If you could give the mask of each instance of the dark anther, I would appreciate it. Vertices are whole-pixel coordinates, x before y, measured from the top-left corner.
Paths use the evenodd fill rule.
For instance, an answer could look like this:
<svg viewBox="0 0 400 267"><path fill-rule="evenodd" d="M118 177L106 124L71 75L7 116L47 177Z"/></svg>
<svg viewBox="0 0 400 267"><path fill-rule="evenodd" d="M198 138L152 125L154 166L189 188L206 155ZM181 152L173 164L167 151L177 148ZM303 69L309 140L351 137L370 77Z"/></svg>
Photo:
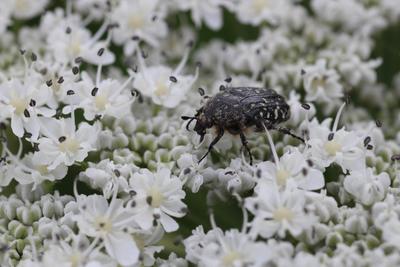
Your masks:
<svg viewBox="0 0 400 267"><path fill-rule="evenodd" d="M148 196L147 198L146 196L146 201L148 204L149 205L153 204L152 203L152 196Z"/></svg>
<svg viewBox="0 0 400 267"><path fill-rule="evenodd" d="M26 132L24 134L24 138L28 138L28 139L32 137L32 133Z"/></svg>
<svg viewBox="0 0 400 267"><path fill-rule="evenodd" d="M234 175L234 172L233 171L229 171L225 172L225 175L232 175L230 176Z"/></svg>
<svg viewBox="0 0 400 267"><path fill-rule="evenodd" d="M21 49L19 50L21 55L24 55L26 51L27 50Z"/></svg>
<svg viewBox="0 0 400 267"><path fill-rule="evenodd" d="M130 205L132 208L136 206L136 202L135 201L131 201Z"/></svg>
<svg viewBox="0 0 400 267"><path fill-rule="evenodd" d="M202 67L202 63L199 61L198 60L195 64L197 68L201 68Z"/></svg>
<svg viewBox="0 0 400 267"><path fill-rule="evenodd" d="M98 91L98 87L94 87L91 92L92 97L93 96L97 96L96 95Z"/></svg>
<svg viewBox="0 0 400 267"><path fill-rule="evenodd" d="M312 160L308 159L307 158L307 163L309 167L313 167L314 164Z"/></svg>
<svg viewBox="0 0 400 267"><path fill-rule="evenodd" d="M228 83L229 83L233 80L232 79L231 77L227 77L224 81Z"/></svg>
<svg viewBox="0 0 400 267"><path fill-rule="evenodd" d="M136 194L138 193L134 190L130 190L129 193L131 197L138 195Z"/></svg>
<svg viewBox="0 0 400 267"><path fill-rule="evenodd" d="M136 35L131 38L133 41L139 41L140 39L140 37Z"/></svg>
<svg viewBox="0 0 400 267"><path fill-rule="evenodd" d="M31 54L31 59L34 63L37 59L37 56L33 51Z"/></svg>
<svg viewBox="0 0 400 267"><path fill-rule="evenodd" d="M369 137L368 135L364 140L364 146L366 146L370 143L371 139L370 135Z"/></svg>
<svg viewBox="0 0 400 267"><path fill-rule="evenodd" d="M220 85L219 90L221 91L225 91L226 89L227 88L223 85Z"/></svg>
<svg viewBox="0 0 400 267"><path fill-rule="evenodd" d="M72 90L68 90L67 93L67 95L73 95L76 93Z"/></svg>
<svg viewBox="0 0 400 267"><path fill-rule="evenodd" d="M262 173L261 169L257 169L256 174L257 178L261 178L262 174Z"/></svg>
<svg viewBox="0 0 400 267"><path fill-rule="evenodd" d="M193 47L194 43L193 39L192 41L191 39L187 44L188 47Z"/></svg>
<svg viewBox="0 0 400 267"><path fill-rule="evenodd" d="M74 62L77 64L79 64L83 62L83 58L82 57L79 57L75 58Z"/></svg>
<svg viewBox="0 0 400 267"><path fill-rule="evenodd" d="M177 82L177 78L174 76L170 76L169 79L170 81L176 83Z"/></svg>
<svg viewBox="0 0 400 267"><path fill-rule="evenodd" d="M305 176L307 176L308 172L309 171L305 168L302 169L302 174Z"/></svg>
<svg viewBox="0 0 400 267"><path fill-rule="evenodd" d="M79 72L79 67L78 66L74 66L72 69L72 73L75 75L77 75Z"/></svg>
<svg viewBox="0 0 400 267"><path fill-rule="evenodd" d="M186 207L182 207L184 208L181 208L180 212L181 210L181 213L187 213L188 212L188 208Z"/></svg>
<svg viewBox="0 0 400 267"><path fill-rule="evenodd" d="M59 137L58 141L61 143L65 141L66 139L66 137L64 136L60 136L62 137Z"/></svg>
<svg viewBox="0 0 400 267"><path fill-rule="evenodd" d="M382 123L378 120L375 121L377 127L380 127L378 128L382 127Z"/></svg>
<svg viewBox="0 0 400 267"><path fill-rule="evenodd" d="M40 72L42 75L46 75L48 70L46 69L48 68L44 68L40 70Z"/></svg>
<svg viewBox="0 0 400 267"><path fill-rule="evenodd" d="M310 110L310 108L311 108L309 104L305 103L304 103L300 105L302 106L302 108L306 110Z"/></svg>
<svg viewBox="0 0 400 267"><path fill-rule="evenodd" d="M158 219L160 219L160 214L156 213L154 215L153 213L153 218L157 220Z"/></svg>
<svg viewBox="0 0 400 267"><path fill-rule="evenodd" d="M198 88L198 93L199 91L200 96L204 96L205 94L205 90L202 88Z"/></svg>
<svg viewBox="0 0 400 267"><path fill-rule="evenodd" d="M334 136L334 133L330 133L328 136L328 141L329 141L333 140Z"/></svg>
<svg viewBox="0 0 400 267"><path fill-rule="evenodd" d="M303 69L301 69L301 75L305 75L306 73L307 72Z"/></svg>
<svg viewBox="0 0 400 267"><path fill-rule="evenodd" d="M157 20L157 16L155 14L152 18L152 21L156 21Z"/></svg>
<svg viewBox="0 0 400 267"><path fill-rule="evenodd" d="M36 105L36 101L33 99L31 99L29 104L32 108L33 107Z"/></svg>
<svg viewBox="0 0 400 267"><path fill-rule="evenodd" d="M369 144L368 144L366 148L369 150L372 150L373 148L373 146Z"/></svg>
<svg viewBox="0 0 400 267"><path fill-rule="evenodd" d="M24 111L24 116L28 118L30 117L30 114L28 110L26 108Z"/></svg>
<svg viewBox="0 0 400 267"><path fill-rule="evenodd" d="M33 150L36 152L40 151L39 150L39 144L38 143L34 143L33 146Z"/></svg>
<svg viewBox="0 0 400 267"><path fill-rule="evenodd" d="M186 175L190 173L191 171L191 169L189 168L185 168L183 172L184 175Z"/></svg>
<svg viewBox="0 0 400 267"><path fill-rule="evenodd" d="M104 52L105 49L104 48L100 48L97 53L98 56L102 56Z"/></svg>
<svg viewBox="0 0 400 267"><path fill-rule="evenodd" d="M64 81L64 79L62 75L61 78L60 76L57 82L60 84L62 84Z"/></svg>
<svg viewBox="0 0 400 267"><path fill-rule="evenodd" d="M48 80L47 82L46 80L46 85L49 87L51 87L53 83L52 80Z"/></svg>
<svg viewBox="0 0 400 267"><path fill-rule="evenodd" d="M72 30L71 29L69 26L66 28L66 34L70 34Z"/></svg>
<svg viewBox="0 0 400 267"><path fill-rule="evenodd" d="M119 170L115 169L113 171L115 175L115 176L119 177L121 174Z"/></svg>
<svg viewBox="0 0 400 267"><path fill-rule="evenodd" d="M397 155L392 155L391 160L394 161L399 161L400 159L400 154L395 154Z"/></svg>

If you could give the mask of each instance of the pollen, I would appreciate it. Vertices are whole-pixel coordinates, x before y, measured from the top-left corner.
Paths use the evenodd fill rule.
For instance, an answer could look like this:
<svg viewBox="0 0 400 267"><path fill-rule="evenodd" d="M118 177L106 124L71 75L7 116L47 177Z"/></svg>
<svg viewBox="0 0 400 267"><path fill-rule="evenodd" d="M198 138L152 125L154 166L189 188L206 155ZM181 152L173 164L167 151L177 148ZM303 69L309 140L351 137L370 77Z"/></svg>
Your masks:
<svg viewBox="0 0 400 267"><path fill-rule="evenodd" d="M79 150L80 146L79 141L74 138L69 137L64 141L59 144L59 147L61 151L66 153L68 152L73 154L77 152Z"/></svg>
<svg viewBox="0 0 400 267"><path fill-rule="evenodd" d="M135 15L130 17L128 21L128 23L129 27L135 29L139 29L143 27L145 23L144 19L141 15L135 14Z"/></svg>
<svg viewBox="0 0 400 267"><path fill-rule="evenodd" d="M333 140L326 142L324 146L326 152L331 156L333 156L337 154L342 148L341 144L334 140Z"/></svg>
<svg viewBox="0 0 400 267"><path fill-rule="evenodd" d="M18 115L22 115L27 107L28 107L29 102L28 100L16 97L10 100L10 105L12 105L15 109L15 113Z"/></svg>
<svg viewBox="0 0 400 267"><path fill-rule="evenodd" d="M283 186L287 184L286 183L287 180L290 176L289 172L288 172L284 169L278 169L276 173L276 179L277 183L279 186Z"/></svg>
<svg viewBox="0 0 400 267"><path fill-rule="evenodd" d="M242 259L242 254L237 251L228 251L230 252L226 253L222 259L223 266L234 266L234 263L239 260Z"/></svg>
<svg viewBox="0 0 400 267"><path fill-rule="evenodd" d="M285 207L281 207L277 209L276 209L273 214L273 219L281 222L285 220L286 221L290 221L294 218L294 214L293 213L289 208Z"/></svg>
<svg viewBox="0 0 400 267"><path fill-rule="evenodd" d="M103 94L98 94L100 95L96 95L95 100L95 105L98 110L105 110L106 106L108 103L107 96Z"/></svg>
<svg viewBox="0 0 400 267"><path fill-rule="evenodd" d="M162 204L164 200L164 197L162 193L158 188L154 187L148 192L148 195L151 197L151 201L150 205L154 208L159 208Z"/></svg>

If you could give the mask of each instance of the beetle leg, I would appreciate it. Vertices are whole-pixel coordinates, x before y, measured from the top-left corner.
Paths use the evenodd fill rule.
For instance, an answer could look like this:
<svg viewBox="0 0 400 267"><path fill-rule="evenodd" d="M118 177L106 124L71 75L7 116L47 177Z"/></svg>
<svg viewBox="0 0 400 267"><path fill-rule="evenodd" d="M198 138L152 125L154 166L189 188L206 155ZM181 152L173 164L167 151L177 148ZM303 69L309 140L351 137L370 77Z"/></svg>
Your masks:
<svg viewBox="0 0 400 267"><path fill-rule="evenodd" d="M240 136L242 144L248 153L250 158L250 165L252 165L252 161L253 161L251 152L248 146L247 147L248 142L246 138L246 137L243 132L240 132Z"/></svg>
<svg viewBox="0 0 400 267"><path fill-rule="evenodd" d="M286 134L291 136L299 140L304 143L305 143L305 140L303 138L296 135L292 133L289 129L282 127L274 126L273 129L278 131L284 134Z"/></svg>
<svg viewBox="0 0 400 267"><path fill-rule="evenodd" d="M199 163L209 154L213 147L221 138L224 134L224 130L221 128L219 128L218 133L216 137L214 139L210 144L208 148L208 151L206 153L198 162Z"/></svg>

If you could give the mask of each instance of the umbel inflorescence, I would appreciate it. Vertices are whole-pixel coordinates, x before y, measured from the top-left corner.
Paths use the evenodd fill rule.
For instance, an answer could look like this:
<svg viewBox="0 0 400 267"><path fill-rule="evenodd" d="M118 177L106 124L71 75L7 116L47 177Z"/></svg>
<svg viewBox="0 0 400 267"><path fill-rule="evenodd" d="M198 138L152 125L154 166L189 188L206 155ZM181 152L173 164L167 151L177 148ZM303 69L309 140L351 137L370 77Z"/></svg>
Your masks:
<svg viewBox="0 0 400 267"><path fill-rule="evenodd" d="M400 85L399 52L400 6L397 0L313 0L307 1L273 0L75 0L55 1L1 0L0 8L0 266L109 266L396 266L400 264L400 169L400 134ZM275 100L267 103L265 116L275 115L274 101L282 108L280 126L293 136L283 135L271 127L255 117L251 122L258 127L256 133L246 132L246 140L223 120L233 116L218 105L205 115L201 110L216 95L228 94L235 88L257 88ZM216 132L187 125L180 117L203 122L204 116L220 118L211 125L232 130L215 144ZM238 118L248 111L264 111L248 99L257 95L247 92L249 110L243 106Z"/></svg>

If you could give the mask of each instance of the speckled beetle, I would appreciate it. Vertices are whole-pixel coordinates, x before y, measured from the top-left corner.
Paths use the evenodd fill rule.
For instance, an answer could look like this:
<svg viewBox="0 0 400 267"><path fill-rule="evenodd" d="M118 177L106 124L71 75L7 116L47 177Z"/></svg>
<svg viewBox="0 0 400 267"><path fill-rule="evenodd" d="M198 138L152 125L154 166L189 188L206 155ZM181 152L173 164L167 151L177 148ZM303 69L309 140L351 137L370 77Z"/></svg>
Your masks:
<svg viewBox="0 0 400 267"><path fill-rule="evenodd" d="M201 162L209 153L215 144L219 141L226 131L234 135L240 134L242 144L249 154L250 160L250 164L252 164L253 159L244 133L249 129L260 131L264 130L264 124L267 129L273 129L292 136L304 142L304 139L293 134L287 129L276 125L290 119L290 109L284 98L271 89L248 87L232 87L224 88L214 96L207 99L206 103L197 112L194 117L182 116L182 120L189 120L185 128L189 131L189 126L192 121L197 120L194 129L200 136L200 142L202 142L207 129L214 127L216 128L217 135L210 144L207 153L198 161ZM199 93L204 94L202 88Z"/></svg>

